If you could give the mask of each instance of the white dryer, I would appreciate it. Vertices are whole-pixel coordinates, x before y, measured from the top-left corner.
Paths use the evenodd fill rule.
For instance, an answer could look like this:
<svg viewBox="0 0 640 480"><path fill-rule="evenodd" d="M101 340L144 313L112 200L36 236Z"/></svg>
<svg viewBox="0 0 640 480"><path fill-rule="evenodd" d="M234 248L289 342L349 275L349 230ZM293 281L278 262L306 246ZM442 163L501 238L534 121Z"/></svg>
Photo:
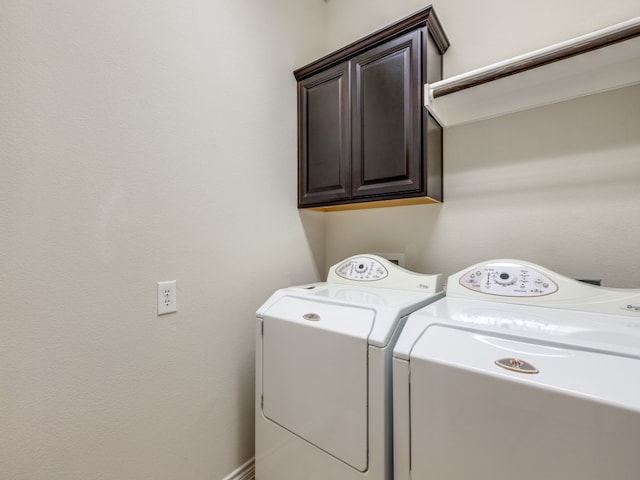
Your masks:
<svg viewBox="0 0 640 480"><path fill-rule="evenodd" d="M477 264L449 277L446 297L410 315L395 348L393 362L394 406L394 480L561 480L638 480L640 476L640 290L611 289L580 283L533 264L512 260L496 260Z"/></svg>
<svg viewBox="0 0 640 480"><path fill-rule="evenodd" d="M442 297L442 276L412 273L378 256L361 255L347 259L331 268L326 282L276 291L257 312L256 347L256 480L352 480L361 479L388 480L392 479L392 432L391 361L393 347L408 314Z"/></svg>

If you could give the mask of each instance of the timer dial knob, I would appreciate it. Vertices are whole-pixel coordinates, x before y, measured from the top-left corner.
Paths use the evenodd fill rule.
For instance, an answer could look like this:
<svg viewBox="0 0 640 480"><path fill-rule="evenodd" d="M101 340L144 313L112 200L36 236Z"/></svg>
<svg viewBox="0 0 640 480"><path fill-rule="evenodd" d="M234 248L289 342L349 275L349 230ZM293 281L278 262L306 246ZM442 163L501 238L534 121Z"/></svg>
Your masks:
<svg viewBox="0 0 640 480"><path fill-rule="evenodd" d="M503 286L509 286L515 284L517 281L517 276L507 272L503 272L495 275L494 278L495 283L496 283Z"/></svg>

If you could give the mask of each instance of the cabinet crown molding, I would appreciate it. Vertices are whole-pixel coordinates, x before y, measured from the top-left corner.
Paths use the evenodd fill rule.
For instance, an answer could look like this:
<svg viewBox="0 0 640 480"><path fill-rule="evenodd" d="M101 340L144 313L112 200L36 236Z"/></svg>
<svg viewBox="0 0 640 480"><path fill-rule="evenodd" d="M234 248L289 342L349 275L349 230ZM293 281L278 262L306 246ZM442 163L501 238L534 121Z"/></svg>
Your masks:
<svg viewBox="0 0 640 480"><path fill-rule="evenodd" d="M299 81L311 75L318 70L328 68L339 63L391 38L421 26L426 26L439 50L440 54L444 54L450 45L449 41L437 16L431 4L421 10L354 42L294 71L295 79Z"/></svg>

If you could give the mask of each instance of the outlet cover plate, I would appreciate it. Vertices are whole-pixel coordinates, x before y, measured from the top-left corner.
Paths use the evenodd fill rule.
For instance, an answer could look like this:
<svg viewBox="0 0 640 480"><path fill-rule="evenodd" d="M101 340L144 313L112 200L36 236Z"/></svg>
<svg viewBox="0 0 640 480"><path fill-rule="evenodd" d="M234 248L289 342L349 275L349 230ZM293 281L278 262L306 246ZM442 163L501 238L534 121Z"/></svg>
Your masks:
<svg viewBox="0 0 640 480"><path fill-rule="evenodd" d="M176 312L177 310L177 300L176 281L169 281L157 282L157 314L160 315Z"/></svg>

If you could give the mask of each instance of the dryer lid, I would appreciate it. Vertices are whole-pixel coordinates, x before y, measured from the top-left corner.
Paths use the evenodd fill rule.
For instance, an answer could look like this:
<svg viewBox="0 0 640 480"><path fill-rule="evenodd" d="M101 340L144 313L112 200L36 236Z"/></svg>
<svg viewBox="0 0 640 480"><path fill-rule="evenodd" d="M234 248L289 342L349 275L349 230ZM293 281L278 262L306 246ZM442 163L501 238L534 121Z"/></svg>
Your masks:
<svg viewBox="0 0 640 480"><path fill-rule="evenodd" d="M374 311L369 309L313 302L291 297L284 297L274 304L264 316L262 346L263 412L266 417L318 448L339 459L359 471L365 471L368 466L368 350L367 337L374 323Z"/></svg>
<svg viewBox="0 0 640 480"><path fill-rule="evenodd" d="M372 330L375 318L375 310L362 306L346 305L327 303L310 298L302 298L294 296L282 296L264 312L264 318L270 317L279 319L286 322L294 323L316 329L328 331L337 334L360 338L366 340Z"/></svg>

